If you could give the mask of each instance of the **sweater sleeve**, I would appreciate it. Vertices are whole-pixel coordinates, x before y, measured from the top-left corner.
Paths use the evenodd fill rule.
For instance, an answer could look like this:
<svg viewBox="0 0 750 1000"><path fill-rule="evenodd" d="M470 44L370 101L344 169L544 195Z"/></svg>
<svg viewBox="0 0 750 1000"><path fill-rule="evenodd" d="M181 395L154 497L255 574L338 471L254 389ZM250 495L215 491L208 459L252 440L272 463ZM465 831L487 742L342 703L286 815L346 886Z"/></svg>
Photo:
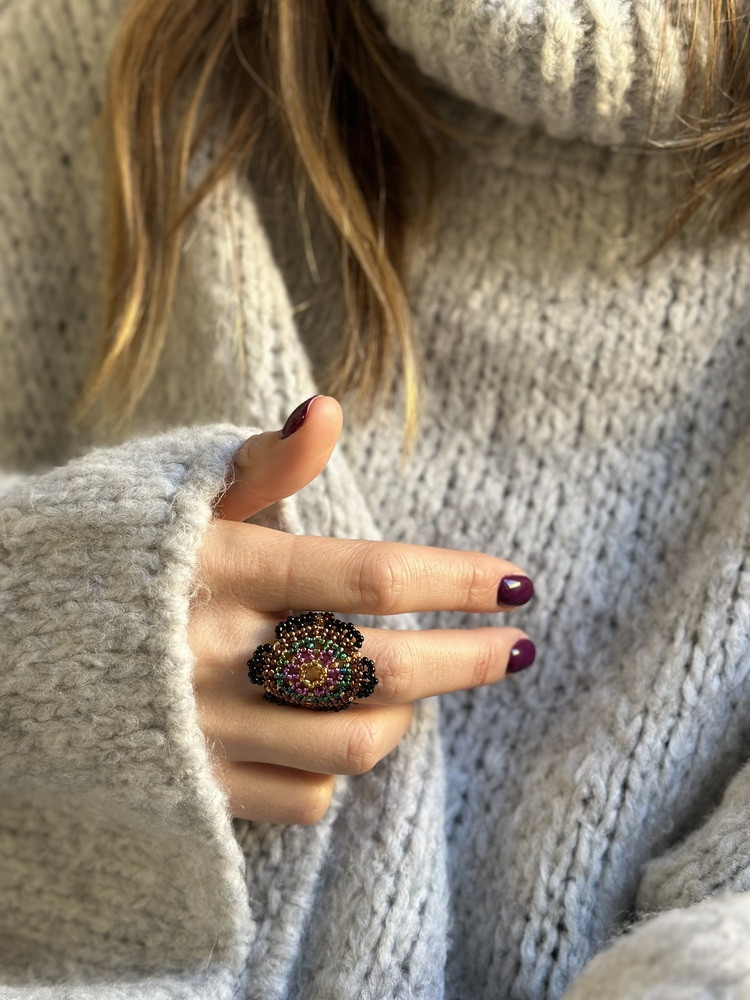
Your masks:
<svg viewBox="0 0 750 1000"><path fill-rule="evenodd" d="M736 1000L750 995L750 893L725 892L690 906L674 909L645 920L594 958L564 994L564 1000L667 1000Z"/></svg>
<svg viewBox="0 0 750 1000"><path fill-rule="evenodd" d="M216 424L174 430L91 452L36 476L0 476L0 996L14 996L32 974L35 984L95 980L104 963L108 976L150 978L156 995L182 996L178 988L155 989L160 977L213 975L208 996L232 996L250 928L241 850L235 841L226 800L210 769L208 753L199 726L191 681L193 661L186 629L200 542L211 516L211 503L227 482L233 454L253 429Z"/></svg>
<svg viewBox="0 0 750 1000"><path fill-rule="evenodd" d="M692 832L670 850L648 862L641 879L635 907L636 922L590 962L565 994L565 1000L600 1000L605 996L614 1000L686 1000L697 996L722 1000L750 996L750 788L750 763L746 763L729 783L716 809Z"/></svg>

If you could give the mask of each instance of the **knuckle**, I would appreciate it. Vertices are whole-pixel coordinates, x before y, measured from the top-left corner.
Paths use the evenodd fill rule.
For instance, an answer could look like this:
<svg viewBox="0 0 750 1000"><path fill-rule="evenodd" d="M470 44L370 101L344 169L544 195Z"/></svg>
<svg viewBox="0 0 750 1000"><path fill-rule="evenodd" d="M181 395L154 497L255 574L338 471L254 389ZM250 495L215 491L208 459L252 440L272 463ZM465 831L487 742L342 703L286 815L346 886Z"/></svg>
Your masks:
<svg viewBox="0 0 750 1000"><path fill-rule="evenodd" d="M363 611L375 614L392 614L397 608L405 587L406 572L402 560L391 547L383 543L368 543L361 549L355 565L355 588L358 594Z"/></svg>
<svg viewBox="0 0 750 1000"><path fill-rule="evenodd" d="M363 774L371 770L379 761L383 755L381 751L382 741L382 727L374 717L355 721L347 735L344 759L345 774Z"/></svg>
<svg viewBox="0 0 750 1000"><path fill-rule="evenodd" d="M472 675L472 686L477 687L487 685L494 682L498 674L499 657L497 650L491 641L487 638L479 642L475 651Z"/></svg>
<svg viewBox="0 0 750 1000"><path fill-rule="evenodd" d="M233 468L232 472L236 473L236 469L247 469L252 467L252 453L256 443L254 439L255 435L245 439L245 440L235 452L233 456Z"/></svg>
<svg viewBox="0 0 750 1000"><path fill-rule="evenodd" d="M233 454L233 472L236 480L238 472L249 473L253 476L257 476L259 465L263 465L264 454L267 450L266 446L271 435L270 433L261 431L246 438Z"/></svg>
<svg viewBox="0 0 750 1000"><path fill-rule="evenodd" d="M463 606L460 610L469 611L486 605L490 588L490 584L486 567L481 566L475 562L469 562L466 566L459 584L465 596Z"/></svg>
<svg viewBox="0 0 750 1000"><path fill-rule="evenodd" d="M295 812L290 822L302 825L312 825L322 820L330 807L333 792L334 782L333 776L329 776L324 780L311 784L299 798Z"/></svg>
<svg viewBox="0 0 750 1000"><path fill-rule="evenodd" d="M386 701L399 703L412 700L409 696L410 682L413 676L416 658L414 652L405 644L387 643L382 651L377 654L376 663L376 668L379 690L379 697Z"/></svg>

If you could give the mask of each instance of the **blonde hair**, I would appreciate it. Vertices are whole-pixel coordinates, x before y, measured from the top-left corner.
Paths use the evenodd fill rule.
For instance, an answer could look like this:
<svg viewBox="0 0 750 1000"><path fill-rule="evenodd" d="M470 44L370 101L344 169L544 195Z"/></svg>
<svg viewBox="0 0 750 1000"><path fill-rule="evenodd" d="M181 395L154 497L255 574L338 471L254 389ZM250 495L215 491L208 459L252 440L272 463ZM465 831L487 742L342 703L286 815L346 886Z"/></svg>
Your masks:
<svg viewBox="0 0 750 1000"><path fill-rule="evenodd" d="M746 221L750 202L750 26L747 14L740 14L738 0L670 0L665 6L666 13L689 38L682 118L683 131L673 138L651 144L679 154L675 176L674 202L669 225L644 259L650 259L694 217L700 216L705 238L735 228Z"/></svg>
<svg viewBox="0 0 750 1000"><path fill-rule="evenodd" d="M448 175L445 139L462 137L441 123L413 67L386 40L380 23L361 0L265 0L214 4L201 0L132 0L122 18L112 51L101 125L106 159L105 242L106 263L102 329L91 371L82 390L74 420L80 423L98 400L105 406L101 418L121 428L134 412L155 371L164 340L174 294L185 224L198 205L232 170L243 170L261 149L260 136L271 129L302 200L309 188L338 234L347 320L340 347L322 376L322 390L351 401L355 417L393 389L399 364L403 374L405 443L412 444L417 431L421 384L420 358L404 284L406 243L427 224L440 179ZM704 204L719 225L748 209L748 149L745 137L750 121L747 35L733 0L671 0L665 16L683 17L692 30L684 107L692 109L683 135L670 145L681 152L684 186L661 246ZM221 114L226 124L224 143L194 191L185 188L190 155Z"/></svg>

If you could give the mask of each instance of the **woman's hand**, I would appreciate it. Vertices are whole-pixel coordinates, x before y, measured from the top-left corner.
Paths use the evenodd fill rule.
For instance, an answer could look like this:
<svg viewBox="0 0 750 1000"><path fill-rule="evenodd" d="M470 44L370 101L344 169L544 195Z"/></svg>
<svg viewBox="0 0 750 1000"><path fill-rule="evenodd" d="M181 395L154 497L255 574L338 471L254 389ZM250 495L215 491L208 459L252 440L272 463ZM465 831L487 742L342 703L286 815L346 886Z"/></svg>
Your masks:
<svg viewBox="0 0 750 1000"><path fill-rule="evenodd" d="M200 552L200 577L208 592L201 590L190 608L189 639L196 661L193 681L201 727L211 750L216 776L226 791L233 816L260 821L309 824L321 819L329 807L335 774L360 774L371 769L396 746L411 722L414 700L446 692L492 683L533 660L533 646L521 629L509 627L412 631L364 628L361 654L374 661L378 683L372 695L341 712L320 712L265 702L262 689L249 681L247 662L258 644L275 641L274 627L292 611L328 610L338 614L389 615L408 611L441 610L488 612L507 610L533 591L523 571L515 564L484 554L397 543L298 536L242 522L262 508L301 489L323 470L338 439L342 421L341 407L332 397L315 396L292 433L267 432L248 439L235 456L236 479L218 501Z"/></svg>

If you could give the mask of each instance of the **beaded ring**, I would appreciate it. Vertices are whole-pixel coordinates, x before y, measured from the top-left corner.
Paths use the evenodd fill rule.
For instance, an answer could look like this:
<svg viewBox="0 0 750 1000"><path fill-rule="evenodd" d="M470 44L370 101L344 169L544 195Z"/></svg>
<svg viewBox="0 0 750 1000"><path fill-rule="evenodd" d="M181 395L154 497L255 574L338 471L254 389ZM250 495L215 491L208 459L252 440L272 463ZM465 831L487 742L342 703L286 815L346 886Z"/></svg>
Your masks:
<svg viewBox="0 0 750 1000"><path fill-rule="evenodd" d="M275 627L276 643L258 645L248 664L248 676L253 683L265 686L264 699L271 702L322 711L339 711L348 707L358 698L368 697L378 682L373 661L354 652L362 646L365 638L352 624L336 619L331 612L308 612L286 618Z"/></svg>

